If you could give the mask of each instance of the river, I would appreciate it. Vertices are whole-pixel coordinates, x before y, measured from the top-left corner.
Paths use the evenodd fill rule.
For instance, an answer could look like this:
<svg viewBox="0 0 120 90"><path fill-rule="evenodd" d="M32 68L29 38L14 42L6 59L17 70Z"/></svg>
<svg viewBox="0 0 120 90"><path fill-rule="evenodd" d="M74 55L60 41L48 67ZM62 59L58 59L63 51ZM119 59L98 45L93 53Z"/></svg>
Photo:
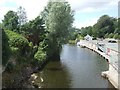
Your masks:
<svg viewBox="0 0 120 90"><path fill-rule="evenodd" d="M59 61L51 61L46 65L42 71L37 74L39 77L36 82L39 83L40 86L44 88L114 88L106 78L101 77L101 72L104 71L108 70L108 62L104 59L94 52L86 48L83 48L67 44L63 46L61 54L61 60ZM43 82L40 82L40 77L44 78L43 79Z"/></svg>

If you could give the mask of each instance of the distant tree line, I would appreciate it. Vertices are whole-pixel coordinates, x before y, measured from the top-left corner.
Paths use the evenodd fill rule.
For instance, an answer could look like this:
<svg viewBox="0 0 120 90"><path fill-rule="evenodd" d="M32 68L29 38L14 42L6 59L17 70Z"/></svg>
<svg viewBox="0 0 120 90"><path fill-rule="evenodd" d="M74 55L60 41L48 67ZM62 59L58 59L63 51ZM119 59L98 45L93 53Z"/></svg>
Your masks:
<svg viewBox="0 0 120 90"><path fill-rule="evenodd" d="M119 26L120 22L120 18L116 19L118 18L111 17L107 15L105 15L101 16L98 20L97 23L92 26L83 27L80 29L76 28L72 28L72 32L71 37L70 39L74 39L74 41L77 37L79 40L79 37L83 37L87 35L88 34L94 37L94 39L99 38L111 38L120 39L120 24Z"/></svg>

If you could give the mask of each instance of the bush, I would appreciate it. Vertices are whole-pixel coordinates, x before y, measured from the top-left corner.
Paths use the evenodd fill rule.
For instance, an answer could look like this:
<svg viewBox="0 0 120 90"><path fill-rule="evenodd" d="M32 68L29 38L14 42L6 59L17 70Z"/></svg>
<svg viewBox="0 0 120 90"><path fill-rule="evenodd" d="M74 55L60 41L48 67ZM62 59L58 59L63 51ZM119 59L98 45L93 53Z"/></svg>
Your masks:
<svg viewBox="0 0 120 90"><path fill-rule="evenodd" d="M42 47L40 45L38 48L38 51L35 53L34 58L35 59L39 61L40 62L46 59L46 53L44 52Z"/></svg>
<svg viewBox="0 0 120 90"><path fill-rule="evenodd" d="M69 40L69 44L75 44L75 40Z"/></svg>
<svg viewBox="0 0 120 90"><path fill-rule="evenodd" d="M79 40L83 40L84 38L84 37L80 35L79 34L77 39Z"/></svg>
<svg viewBox="0 0 120 90"><path fill-rule="evenodd" d="M27 46L28 46L29 43L27 39L21 35L9 30L5 30L6 34L7 35L9 39L9 43L10 47L16 47L20 49L21 50L22 50Z"/></svg>
<svg viewBox="0 0 120 90"><path fill-rule="evenodd" d="M119 37L118 33L116 33L113 38L116 39L120 38Z"/></svg>
<svg viewBox="0 0 120 90"><path fill-rule="evenodd" d="M120 34L118 37L119 41L120 39Z"/></svg>
<svg viewBox="0 0 120 90"><path fill-rule="evenodd" d="M109 33L105 34L104 38L108 38L109 34L107 34Z"/></svg>
<svg viewBox="0 0 120 90"><path fill-rule="evenodd" d="M108 37L111 38L113 38L114 34L112 33L110 33Z"/></svg>

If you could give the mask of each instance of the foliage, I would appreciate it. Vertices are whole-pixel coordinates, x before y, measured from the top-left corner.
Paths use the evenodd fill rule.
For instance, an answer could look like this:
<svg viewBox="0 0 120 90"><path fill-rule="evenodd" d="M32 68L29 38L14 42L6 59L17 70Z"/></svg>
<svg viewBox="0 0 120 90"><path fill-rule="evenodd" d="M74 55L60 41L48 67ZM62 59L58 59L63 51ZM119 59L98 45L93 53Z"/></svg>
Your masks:
<svg viewBox="0 0 120 90"><path fill-rule="evenodd" d="M109 34L113 33L113 35L110 35L110 37L112 37L116 34L118 34L116 33L120 34L119 25L119 19L111 17L108 16L108 15L104 15L102 16L98 19L97 23L93 25L93 28L92 26L84 27L83 27L80 29L81 33L82 36L86 36L87 34L91 35L96 38L98 37L99 38L108 38L109 36Z"/></svg>
<svg viewBox="0 0 120 90"><path fill-rule="evenodd" d="M26 9L20 6L18 9L17 13L18 17L18 21L20 26L26 23L27 22L27 18L25 10Z"/></svg>
<svg viewBox="0 0 120 90"><path fill-rule="evenodd" d="M61 50L61 45L65 43L66 39L67 37L68 39L69 30L71 27L73 20L73 11L72 13L70 5L66 2L49 2L47 7L45 9L46 12L44 13L46 14L44 18L45 18L44 21L45 19L46 30L48 31L47 38L47 46L48 44L47 53L48 57L56 59L55 58L55 57L57 58L58 57L59 59L59 55Z"/></svg>
<svg viewBox="0 0 120 90"><path fill-rule="evenodd" d="M9 45L10 47L14 47L18 48L21 52L24 52L26 47L28 47L28 40L21 35L9 30L5 30L7 37L8 35L9 41Z"/></svg>
<svg viewBox="0 0 120 90"><path fill-rule="evenodd" d="M109 34L107 32L104 37L107 38L108 38Z"/></svg>
<svg viewBox="0 0 120 90"><path fill-rule="evenodd" d="M111 34L109 33L114 33L115 27L114 28L115 24L114 26L115 22L114 24L115 20L114 22L115 19L111 17L110 17L107 15L103 15L103 17L102 15L94 26L93 29L94 34L98 37L100 38L104 37L106 33Z"/></svg>
<svg viewBox="0 0 120 90"><path fill-rule="evenodd" d="M80 36L81 31L80 33L80 29L73 27L72 26L69 30L69 40L75 40L78 36L79 34Z"/></svg>
<svg viewBox="0 0 120 90"><path fill-rule="evenodd" d="M112 33L110 33L108 37L111 38L113 38L114 34Z"/></svg>
<svg viewBox="0 0 120 90"><path fill-rule="evenodd" d="M114 32L116 35L116 33L120 34L120 29L117 27Z"/></svg>
<svg viewBox="0 0 120 90"><path fill-rule="evenodd" d="M118 39L119 38L119 34L117 32L113 37L114 39Z"/></svg>
<svg viewBox="0 0 120 90"><path fill-rule="evenodd" d="M39 45L39 42L43 41L44 37L45 39L45 33L47 32L45 32L43 19L39 16L36 18L35 19L35 20L30 21L30 22L23 25L21 27L22 34L25 35L25 36L29 41L33 43L33 45Z"/></svg>
<svg viewBox="0 0 120 90"><path fill-rule="evenodd" d="M38 49L39 50L35 53L34 58L40 62L46 59L46 54L41 45L39 45Z"/></svg>
<svg viewBox="0 0 120 90"><path fill-rule="evenodd" d="M17 32L19 32L18 25L18 16L16 12L12 11L8 11L6 15L4 16L3 25L3 26L5 29L6 31L7 29Z"/></svg>
<svg viewBox="0 0 120 90"><path fill-rule="evenodd" d="M87 34L92 35L92 26L87 26L89 27L84 27L86 28L82 27L81 30L81 34L83 37L87 35Z"/></svg>
<svg viewBox="0 0 120 90"><path fill-rule="evenodd" d="M75 44L76 43L75 40L69 40L69 42L67 43L71 44Z"/></svg>
<svg viewBox="0 0 120 90"><path fill-rule="evenodd" d="M78 35L77 39L79 40L83 40L85 38L81 35Z"/></svg>

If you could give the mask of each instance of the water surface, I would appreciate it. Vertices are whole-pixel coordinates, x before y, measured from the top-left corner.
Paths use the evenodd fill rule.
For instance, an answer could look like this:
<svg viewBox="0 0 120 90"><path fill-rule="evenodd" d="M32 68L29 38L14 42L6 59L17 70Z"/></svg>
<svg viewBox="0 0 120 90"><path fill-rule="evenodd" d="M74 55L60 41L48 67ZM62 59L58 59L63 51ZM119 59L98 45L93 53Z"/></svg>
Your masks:
<svg viewBox="0 0 120 90"><path fill-rule="evenodd" d="M68 44L67 45L63 45L63 48L61 54L61 60L59 61L50 61L40 73L38 73L39 77L41 77L42 77L44 81L41 84L39 78L37 80L38 83L40 83L40 86L44 88L113 88L113 87L109 82L108 80L101 77L101 72L104 71L108 70L108 62L104 59L94 52L86 48L81 48L76 46L72 46Z"/></svg>

